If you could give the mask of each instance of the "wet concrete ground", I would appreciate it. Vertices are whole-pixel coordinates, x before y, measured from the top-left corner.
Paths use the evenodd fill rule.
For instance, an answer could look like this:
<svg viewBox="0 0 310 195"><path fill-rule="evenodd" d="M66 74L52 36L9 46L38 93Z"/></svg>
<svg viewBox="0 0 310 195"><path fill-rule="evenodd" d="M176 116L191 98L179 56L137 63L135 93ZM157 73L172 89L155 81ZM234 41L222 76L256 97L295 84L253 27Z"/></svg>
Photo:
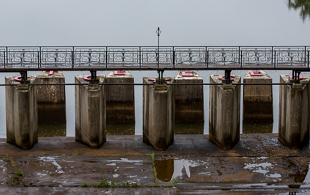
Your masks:
<svg viewBox="0 0 310 195"><path fill-rule="evenodd" d="M208 141L208 137L204 135L175 135L175 143L165 151L157 151L142 142L142 136L131 135L123 136L107 136L107 142L99 149L91 149L74 141L74 138L63 137L39 138L39 142L33 149L25 151L7 143L5 139L0 139L0 194L290 194L310 194L310 175L309 171L310 163L310 150L309 145L299 150L292 150L282 145L277 138L277 134L242 134L239 142L232 150L226 151L219 149Z"/></svg>

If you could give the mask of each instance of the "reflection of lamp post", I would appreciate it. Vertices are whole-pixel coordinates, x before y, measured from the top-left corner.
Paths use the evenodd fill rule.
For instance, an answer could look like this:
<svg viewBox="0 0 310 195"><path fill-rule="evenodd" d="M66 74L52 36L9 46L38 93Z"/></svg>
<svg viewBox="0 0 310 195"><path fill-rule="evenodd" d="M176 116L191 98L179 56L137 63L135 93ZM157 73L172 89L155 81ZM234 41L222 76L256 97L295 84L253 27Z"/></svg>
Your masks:
<svg viewBox="0 0 310 195"><path fill-rule="evenodd" d="M162 78L160 77L159 64L159 37L161 32L159 26L156 32L158 37L158 45L157 54L157 58L158 72L158 76L159 84L161 84L161 82Z"/></svg>

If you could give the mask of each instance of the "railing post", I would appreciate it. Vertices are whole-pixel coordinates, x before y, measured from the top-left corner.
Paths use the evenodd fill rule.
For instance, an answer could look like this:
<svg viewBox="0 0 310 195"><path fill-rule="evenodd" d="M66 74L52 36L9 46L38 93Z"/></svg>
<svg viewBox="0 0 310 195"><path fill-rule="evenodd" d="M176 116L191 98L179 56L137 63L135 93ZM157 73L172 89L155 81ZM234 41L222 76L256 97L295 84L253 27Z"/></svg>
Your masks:
<svg viewBox="0 0 310 195"><path fill-rule="evenodd" d="M243 54L241 50L240 51L240 59L241 69L243 66Z"/></svg>
<svg viewBox="0 0 310 195"><path fill-rule="evenodd" d="M6 65L8 65L8 57L9 59L8 47L6 47L6 52L5 50L6 54L6 60L5 58L6 62Z"/></svg>
<svg viewBox="0 0 310 195"><path fill-rule="evenodd" d="M305 48L305 66L307 66L307 62L306 55L307 57L306 45Z"/></svg>
<svg viewBox="0 0 310 195"><path fill-rule="evenodd" d="M106 68L107 70L108 60L108 48L106 46L106 51L105 54L106 52L105 58Z"/></svg>
<svg viewBox="0 0 310 195"><path fill-rule="evenodd" d="M308 69L310 64L309 61L309 55L310 51L308 51Z"/></svg>
<svg viewBox="0 0 310 195"><path fill-rule="evenodd" d="M238 58L238 62L241 66L242 68L241 59L240 61L241 57L241 53L240 46L238 48L239 52L238 50L239 55Z"/></svg>
<svg viewBox="0 0 310 195"><path fill-rule="evenodd" d="M207 57L207 68L209 68L209 51L207 49L206 53Z"/></svg>
<svg viewBox="0 0 310 195"><path fill-rule="evenodd" d="M142 65L142 61L140 60L142 59L141 52L141 47L139 47L139 66L141 70Z"/></svg>
<svg viewBox="0 0 310 195"><path fill-rule="evenodd" d="M5 70L6 60L6 51L4 49L3 54L3 64Z"/></svg>
<svg viewBox="0 0 310 195"><path fill-rule="evenodd" d="M173 60L172 58L173 67L175 68L176 63L175 62L175 48L173 46L172 50L173 48Z"/></svg>
<svg viewBox="0 0 310 195"><path fill-rule="evenodd" d="M42 51L41 47L39 47L38 57L39 57L38 62L40 69L42 66Z"/></svg>
<svg viewBox="0 0 310 195"><path fill-rule="evenodd" d="M38 51L37 54L37 58L38 62L37 63L39 69L40 67L40 51Z"/></svg>
<svg viewBox="0 0 310 195"><path fill-rule="evenodd" d="M274 65L274 58L273 47L271 47L271 65L275 66Z"/></svg>
<svg viewBox="0 0 310 195"><path fill-rule="evenodd" d="M74 56L75 54L74 49L76 48L72 47L71 55L71 59L72 69L74 68L74 64L75 60Z"/></svg>

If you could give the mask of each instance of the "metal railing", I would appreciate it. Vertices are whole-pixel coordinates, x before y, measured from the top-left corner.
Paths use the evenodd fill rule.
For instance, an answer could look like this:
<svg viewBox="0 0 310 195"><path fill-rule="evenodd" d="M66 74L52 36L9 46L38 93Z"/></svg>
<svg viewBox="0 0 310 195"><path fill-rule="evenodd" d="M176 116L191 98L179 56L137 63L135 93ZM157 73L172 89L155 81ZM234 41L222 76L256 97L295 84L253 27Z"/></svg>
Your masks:
<svg viewBox="0 0 310 195"><path fill-rule="evenodd" d="M14 71L49 70L114 70L118 69L131 70L146 70L161 69L170 70L175 69L180 70L184 69L201 70L215 69L220 70L249 69L254 69L303 70L309 70L309 60L310 46L213 46L188 46L184 47L180 46L163 46L159 47L153 46L121 46L117 47L112 46L99 47L101 46L81 47L69 47L61 46L57 47L53 46L36 47L32 46L22 47L17 46L11 47L0 46L0 72Z"/></svg>

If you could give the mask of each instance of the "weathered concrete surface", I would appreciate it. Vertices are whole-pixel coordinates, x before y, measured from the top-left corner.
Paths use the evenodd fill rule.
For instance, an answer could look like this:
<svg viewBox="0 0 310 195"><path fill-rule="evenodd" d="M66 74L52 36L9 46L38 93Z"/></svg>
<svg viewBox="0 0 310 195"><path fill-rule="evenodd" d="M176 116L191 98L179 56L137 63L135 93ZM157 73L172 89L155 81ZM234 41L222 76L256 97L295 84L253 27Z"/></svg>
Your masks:
<svg viewBox="0 0 310 195"><path fill-rule="evenodd" d="M135 116L134 93L134 85L105 85L106 101L106 112L107 122L135 122ZM127 71L125 71L125 75L114 75L113 71L106 76L106 83L133 84L134 82L134 77Z"/></svg>
<svg viewBox="0 0 310 195"><path fill-rule="evenodd" d="M176 122L204 122L204 106L203 89L203 85L176 85L174 86L175 94L175 118ZM175 78L175 83L185 84L188 83L203 83L203 79L195 72L193 70L193 77L182 77L182 72L184 71L180 71L178 75Z"/></svg>
<svg viewBox="0 0 310 195"><path fill-rule="evenodd" d="M174 89L172 86L164 84L162 85L154 84L156 85L144 85L143 88L143 141L158 150L165 150L173 143L174 139L175 116L174 97ZM149 77L143 77L143 83L147 83L152 84L153 82L148 81ZM173 83L174 79L172 77L169 83Z"/></svg>
<svg viewBox="0 0 310 195"><path fill-rule="evenodd" d="M66 116L65 93L65 85L35 85L36 90L38 106L38 123L66 123ZM51 75L49 75L49 72L44 71L38 75L35 81L36 84L65 84L65 78L62 72L55 72Z"/></svg>
<svg viewBox="0 0 310 195"><path fill-rule="evenodd" d="M278 124L279 139L282 143L290 148L301 148L309 142L309 89L308 85L303 85L303 83L309 83L310 79L309 77L305 76L303 80L301 80L301 84L285 85L280 85L279 100L279 126ZM280 75L280 83L290 83L289 75Z"/></svg>
<svg viewBox="0 0 310 195"><path fill-rule="evenodd" d="M87 84L85 85L76 85L75 88L75 139L76 141L87 145L92 148L98 148L102 146L106 140L106 110L105 101L104 86L98 84L104 82L104 76L100 74L98 80L95 84L91 84L83 79L84 76L75 76L75 83L80 84Z"/></svg>
<svg viewBox="0 0 310 195"><path fill-rule="evenodd" d="M74 142L74 138L63 137L51 138L39 138L39 142L30 150L25 151L6 143L5 139L0 139L0 194L48 194L97 194L124 194L247 194L278 194L292 192L303 194L310 194L310 179L309 164L310 150L309 145L301 149L295 150L283 146L277 138L277 134L243 134L235 147L230 150L222 150L211 143L206 135L175 135L175 142L165 151L158 151L142 142L142 136L108 136L106 144L96 151L84 145ZM102 187L98 188L92 187L80 188L81 184L88 183L92 186L99 183L102 176L109 182L115 181L115 185L125 183L129 185L124 187ZM155 162L167 161L163 169L156 165L157 175L164 171L168 179L164 181L162 175L154 177L153 162L150 153L155 154ZM15 176L19 168L23 171L24 176ZM132 183L140 183L137 187L132 186ZM157 183L159 187L154 187Z"/></svg>
<svg viewBox="0 0 310 195"><path fill-rule="evenodd" d="M240 126L240 85L233 85L240 82L241 80L240 76L235 76L235 77L231 84L217 85L210 85L210 89L209 112L209 140L216 145L222 149L227 150L231 149L234 145L238 143L239 139L240 131L239 132ZM210 75L210 83L222 83L223 81L219 79L219 75Z"/></svg>
<svg viewBox="0 0 310 195"><path fill-rule="evenodd" d="M17 84L17 86L5 86L6 104L6 118L7 138L7 142L15 145L22 149L30 149L37 143L38 139L38 116L37 109L36 94L33 86L27 85L34 83L36 78L32 76L28 79L27 84L21 84L15 81L13 76L6 76L5 79L5 84Z"/></svg>
<svg viewBox="0 0 310 195"><path fill-rule="evenodd" d="M273 122L273 104L272 85L243 85L243 122ZM251 76L249 70L243 79L243 83L251 83L255 84L262 83L272 83L272 78L267 74L264 71L260 70L261 76Z"/></svg>

